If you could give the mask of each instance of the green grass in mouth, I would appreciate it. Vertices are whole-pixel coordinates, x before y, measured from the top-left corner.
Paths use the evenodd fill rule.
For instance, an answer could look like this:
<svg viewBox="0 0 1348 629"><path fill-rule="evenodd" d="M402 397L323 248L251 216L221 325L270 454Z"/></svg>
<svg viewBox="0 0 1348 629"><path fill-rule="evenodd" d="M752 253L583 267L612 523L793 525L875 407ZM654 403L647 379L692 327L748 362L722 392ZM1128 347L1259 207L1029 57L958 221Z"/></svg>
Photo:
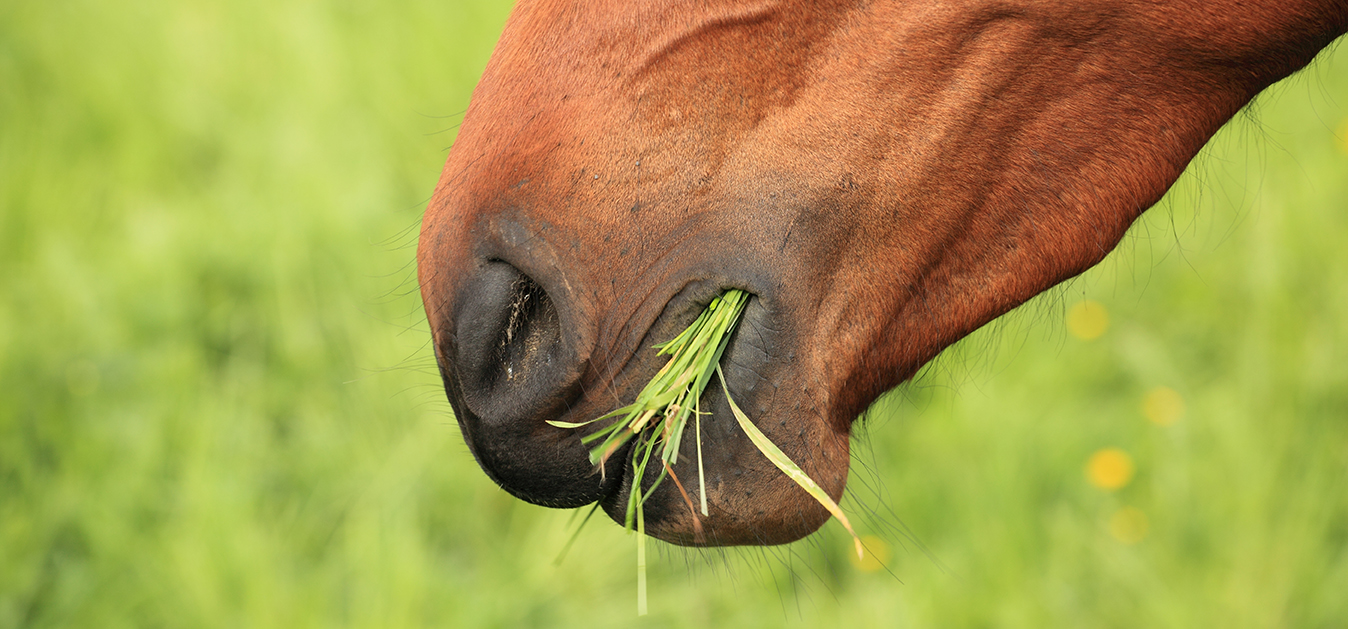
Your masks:
<svg viewBox="0 0 1348 629"><path fill-rule="evenodd" d="M719 377L733 415L753 444L778 468L806 491L844 525L852 535L859 558L863 555L862 545L846 516L828 494L759 430L731 398L719 365L721 357L749 299L749 294L739 289L730 289L712 301L692 324L672 340L656 346L659 355L669 355L670 359L641 391L634 402L586 422L548 421L552 425L563 428L577 428L615 417L620 419L583 438L583 442L590 447L590 459L604 475L608 459L625 444L632 440L631 460L634 473L625 516L625 527L638 534L638 614L646 614L645 577L645 542L643 505L666 478L672 479L692 514L696 542L704 541L700 516L708 515L700 426L702 415L698 402L714 373ZM684 486L673 470L685 430L691 419L697 442L699 508L695 506ZM654 457L662 467L656 481L644 493L639 485Z"/></svg>

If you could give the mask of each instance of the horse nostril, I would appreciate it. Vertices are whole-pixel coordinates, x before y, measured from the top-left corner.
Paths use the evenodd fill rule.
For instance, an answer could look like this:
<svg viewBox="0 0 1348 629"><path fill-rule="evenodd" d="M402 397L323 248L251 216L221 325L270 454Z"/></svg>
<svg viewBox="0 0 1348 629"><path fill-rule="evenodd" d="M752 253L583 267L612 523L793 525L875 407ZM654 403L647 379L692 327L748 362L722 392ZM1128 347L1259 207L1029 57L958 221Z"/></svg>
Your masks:
<svg viewBox="0 0 1348 629"><path fill-rule="evenodd" d="M562 363L564 347L557 310L547 292L531 278L504 262L492 262L487 264L472 286L464 310L457 319L457 362L463 379L465 400L475 413L489 421L495 416L504 419L537 414L539 398L551 397L558 372L570 371L571 366Z"/></svg>
<svg viewBox="0 0 1348 629"><path fill-rule="evenodd" d="M560 339L560 329L555 308L547 293L529 277L523 276L512 285L512 300L507 312L506 324L497 344L500 364L504 367L503 376L507 382L514 380L518 372L522 377L534 366L548 366L553 355L542 350L550 348L550 344ZM544 365L536 365L541 361Z"/></svg>
<svg viewBox="0 0 1348 629"><path fill-rule="evenodd" d="M543 285L506 262L493 260L484 265L461 289L442 353L446 387L465 439L484 471L503 488L522 499L545 506L574 507L595 501L614 485L618 476L606 479L594 473L586 449L574 432L547 425L546 420L562 416L581 394L581 376L588 364L575 349L581 337L576 330L564 328L565 310L567 295L551 296Z"/></svg>

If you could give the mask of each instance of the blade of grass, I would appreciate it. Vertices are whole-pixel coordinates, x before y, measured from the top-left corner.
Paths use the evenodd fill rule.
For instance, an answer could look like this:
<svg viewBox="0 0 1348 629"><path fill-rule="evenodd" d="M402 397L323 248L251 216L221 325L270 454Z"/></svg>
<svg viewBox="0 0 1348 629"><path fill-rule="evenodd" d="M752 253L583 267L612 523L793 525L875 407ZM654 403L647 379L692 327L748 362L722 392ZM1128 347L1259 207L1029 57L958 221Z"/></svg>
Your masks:
<svg viewBox="0 0 1348 629"><path fill-rule="evenodd" d="M842 523L853 538L858 558L865 559L862 543L843 512L828 494L756 427L730 397L723 373L718 363L716 370L732 412L742 429L758 449L777 467L792 480L800 486Z"/></svg>
<svg viewBox="0 0 1348 629"><path fill-rule="evenodd" d="M699 402L695 400L694 412L695 420L699 487L701 513L705 518L709 515L708 510L706 493L702 451L702 442L700 424L700 419L701 415Z"/></svg>
<svg viewBox="0 0 1348 629"><path fill-rule="evenodd" d="M669 464L663 462L665 471L674 482L681 496L688 507L693 518L694 534L694 538L695 542L700 543L704 542L704 537L702 525L692 502L681 482Z"/></svg>
<svg viewBox="0 0 1348 629"><path fill-rule="evenodd" d="M553 565L560 566L565 557L583 529L590 519L598 509L600 503L596 502L573 532L568 541L554 560Z"/></svg>
<svg viewBox="0 0 1348 629"><path fill-rule="evenodd" d="M636 507L638 526L637 530L638 554L637 561L638 575L637 612L638 616L644 616L648 614L647 593L646 537L644 526L644 518L642 512L641 502L639 500Z"/></svg>

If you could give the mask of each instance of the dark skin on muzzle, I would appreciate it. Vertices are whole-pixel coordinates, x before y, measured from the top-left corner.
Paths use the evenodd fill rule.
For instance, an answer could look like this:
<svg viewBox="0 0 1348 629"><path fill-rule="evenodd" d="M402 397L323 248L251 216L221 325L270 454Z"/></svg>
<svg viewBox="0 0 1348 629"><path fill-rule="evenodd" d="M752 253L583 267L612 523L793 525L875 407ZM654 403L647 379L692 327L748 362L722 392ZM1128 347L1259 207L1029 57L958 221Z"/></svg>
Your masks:
<svg viewBox="0 0 1348 629"><path fill-rule="evenodd" d="M1084 272L1115 247L1134 220L1161 197L1216 130L1265 87L1299 69L1348 28L1348 3L1323 1L1101 2L583 2L523 1L517 5L475 93L424 220L418 254L420 284L444 385L465 439L484 471L507 491L536 505L575 507L597 502L620 523L635 479L620 452L598 473L577 430L552 427L546 420L581 422L627 404L664 363L653 347L679 333L722 291L737 287L753 295L722 362L732 396L763 432L837 500L846 484L851 423L879 395L911 377L945 347L1053 285ZM785 544L815 531L829 513L772 465L740 432L716 386L703 395L703 450L709 511L698 539L688 507L671 483L664 483L645 506L647 533L679 545ZM693 440L685 439L676 474L696 478Z"/></svg>

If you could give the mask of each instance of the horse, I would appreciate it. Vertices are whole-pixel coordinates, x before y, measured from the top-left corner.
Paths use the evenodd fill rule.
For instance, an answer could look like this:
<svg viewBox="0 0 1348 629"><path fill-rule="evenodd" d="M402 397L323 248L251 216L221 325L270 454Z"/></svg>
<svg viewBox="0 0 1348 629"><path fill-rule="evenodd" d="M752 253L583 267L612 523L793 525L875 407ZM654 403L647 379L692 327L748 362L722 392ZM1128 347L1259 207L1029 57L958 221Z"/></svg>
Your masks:
<svg viewBox="0 0 1348 629"><path fill-rule="evenodd" d="M568 509L596 502L619 523L633 487L650 488L655 470L638 479L618 455L598 474L577 431L546 423L592 419L629 402L664 362L653 347L683 330L725 289L742 289L752 296L722 361L729 391L760 429L836 500L847 482L850 427L874 399L910 378L945 348L1032 297L1089 269L1114 249L1135 219L1157 202L1214 133L1264 88L1305 66L1348 29L1348 4L1339 0L1215 0L1204 2L961 0L739 0L642 2L519 0L480 81L422 222L417 275L443 384L468 447L487 475L512 495L536 504ZM644 503L645 532L676 545L780 545L814 532L830 514L763 457L736 426L724 395L711 386L701 401L708 516L699 520L668 482ZM697 475L690 455L673 466L684 479Z"/></svg>

